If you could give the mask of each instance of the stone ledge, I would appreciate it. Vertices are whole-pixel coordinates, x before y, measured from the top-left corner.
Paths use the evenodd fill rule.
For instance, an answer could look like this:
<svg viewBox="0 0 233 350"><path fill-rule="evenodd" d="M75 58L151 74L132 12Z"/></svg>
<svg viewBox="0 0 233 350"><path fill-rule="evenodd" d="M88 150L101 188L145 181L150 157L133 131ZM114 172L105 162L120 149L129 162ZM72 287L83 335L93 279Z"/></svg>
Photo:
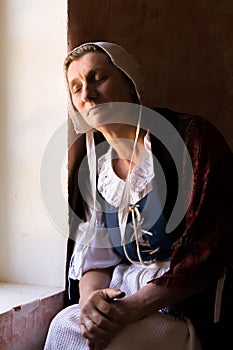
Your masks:
<svg viewBox="0 0 233 350"><path fill-rule="evenodd" d="M0 282L0 301L1 299L0 308L0 314L7 312L16 307L20 307L21 305L45 298L51 295L53 295L63 291L63 288L59 287L43 286L32 285L20 284L14 283Z"/></svg>
<svg viewBox="0 0 233 350"><path fill-rule="evenodd" d="M29 286L6 284L0 284L0 295L1 305L4 300L4 308L1 306L0 317L0 350L42 350L43 348L49 325L52 319L64 306L64 292L61 288ZM36 296L36 289L37 291L37 299ZM10 299L11 301L11 309L10 306ZM5 308L5 313L3 310Z"/></svg>

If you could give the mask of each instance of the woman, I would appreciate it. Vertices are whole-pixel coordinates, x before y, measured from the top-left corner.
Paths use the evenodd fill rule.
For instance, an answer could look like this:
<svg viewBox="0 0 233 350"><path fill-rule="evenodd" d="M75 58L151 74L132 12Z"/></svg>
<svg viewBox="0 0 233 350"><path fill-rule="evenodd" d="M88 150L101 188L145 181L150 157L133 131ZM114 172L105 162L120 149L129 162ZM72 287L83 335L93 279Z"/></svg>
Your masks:
<svg viewBox="0 0 233 350"><path fill-rule="evenodd" d="M85 135L86 150L79 158L79 163L74 180L75 188L72 196L71 237L75 242L69 267L70 292L79 293L72 286L74 280L79 281L80 302L62 310L51 323L44 350L55 349L169 349L212 349L218 342L223 343L222 329L227 330L227 323L230 318L232 307L230 300L232 265L232 168L233 160L232 153L220 134L211 124L199 117L181 114L165 109L150 110L142 106L143 84L138 65L124 49L114 43L98 42L83 44L68 54L65 63L65 71L69 94L69 111L76 133Z"/></svg>

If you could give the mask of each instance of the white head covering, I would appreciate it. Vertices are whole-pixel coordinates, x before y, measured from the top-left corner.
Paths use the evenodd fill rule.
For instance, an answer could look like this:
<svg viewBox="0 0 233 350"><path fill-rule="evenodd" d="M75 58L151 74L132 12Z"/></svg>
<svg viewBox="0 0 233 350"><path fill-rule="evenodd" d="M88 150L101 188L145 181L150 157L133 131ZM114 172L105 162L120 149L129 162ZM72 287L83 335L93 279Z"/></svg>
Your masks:
<svg viewBox="0 0 233 350"><path fill-rule="evenodd" d="M113 65L123 72L132 82L135 88L139 103L142 104L143 88L143 78L141 73L139 64L135 61L133 57L123 48L115 43L107 42L87 42L75 48L69 52L65 60L65 70L66 82L67 80L67 62L69 62L69 58L73 57L73 59L77 55L77 60L80 55L77 54L82 49L89 45L93 45L100 48L107 54L111 61ZM90 127L77 110L73 105L71 95L68 87L69 94L68 99L68 109L69 115L73 123L75 130L77 134L84 133L90 130ZM89 52L87 49L87 53Z"/></svg>

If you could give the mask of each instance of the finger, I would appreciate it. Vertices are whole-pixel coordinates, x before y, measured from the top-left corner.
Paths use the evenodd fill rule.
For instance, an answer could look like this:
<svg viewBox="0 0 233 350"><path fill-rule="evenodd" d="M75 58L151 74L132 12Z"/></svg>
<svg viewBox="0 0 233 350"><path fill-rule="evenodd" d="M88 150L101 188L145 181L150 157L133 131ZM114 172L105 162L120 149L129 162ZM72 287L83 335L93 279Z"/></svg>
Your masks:
<svg viewBox="0 0 233 350"><path fill-rule="evenodd" d="M109 340L105 340L101 343L95 343L88 340L87 339L88 350L102 350L109 344Z"/></svg>
<svg viewBox="0 0 233 350"><path fill-rule="evenodd" d="M102 349L105 349L110 342L110 339L106 339L102 342L104 343L101 343Z"/></svg>
<svg viewBox="0 0 233 350"><path fill-rule="evenodd" d="M88 340L87 341L88 350L95 350L95 343L92 342Z"/></svg>
<svg viewBox="0 0 233 350"><path fill-rule="evenodd" d="M95 308L87 308L89 309L84 311L86 312L81 311L79 321L80 324L83 324L87 326L86 321L89 325L89 319L98 327L103 329L109 332L114 333L119 330L119 324L118 324L111 319L111 306L109 303L102 299L103 300L99 300ZM88 329L91 327L87 327Z"/></svg>
<svg viewBox="0 0 233 350"><path fill-rule="evenodd" d="M86 317L85 321L81 321L86 323L80 323L80 329L82 336L89 340L93 342L97 342L99 343L103 341L103 339L110 339L114 337L117 331L114 328L114 331L112 330L109 331L97 326L91 319L87 318Z"/></svg>
<svg viewBox="0 0 233 350"><path fill-rule="evenodd" d="M118 289L113 289L107 288L92 294L90 299L81 309L80 319L84 316L91 316L94 310L98 310L101 314L109 319L111 319L111 318L110 314L112 310L113 309L109 308L109 303L113 301L115 299L122 298L125 294L124 292Z"/></svg>
<svg viewBox="0 0 233 350"><path fill-rule="evenodd" d="M94 348L91 348L91 350L102 350L106 348L106 347L110 342L110 340L109 339L105 339L100 343L90 343L93 344Z"/></svg>
<svg viewBox="0 0 233 350"><path fill-rule="evenodd" d="M111 300L115 298L123 298L125 296L125 292L121 291L120 289L106 288L107 289L103 289L103 292L106 297L106 300Z"/></svg>
<svg viewBox="0 0 233 350"><path fill-rule="evenodd" d="M106 317L102 312L97 309L96 310L92 310L94 311L88 316L97 327L102 329L106 331L111 335L113 335L117 332L118 332L120 327L119 323L116 322L110 318Z"/></svg>
<svg viewBox="0 0 233 350"><path fill-rule="evenodd" d="M112 299L112 300L107 302L104 300L99 300L97 304L96 303L96 308L100 314L104 317L102 320L104 323L104 319L111 322L110 326L114 327L114 324L116 324L116 326L122 323L121 320L122 312L124 311L121 306L117 303L120 303L120 301ZM98 323L98 322L99 321L95 322Z"/></svg>

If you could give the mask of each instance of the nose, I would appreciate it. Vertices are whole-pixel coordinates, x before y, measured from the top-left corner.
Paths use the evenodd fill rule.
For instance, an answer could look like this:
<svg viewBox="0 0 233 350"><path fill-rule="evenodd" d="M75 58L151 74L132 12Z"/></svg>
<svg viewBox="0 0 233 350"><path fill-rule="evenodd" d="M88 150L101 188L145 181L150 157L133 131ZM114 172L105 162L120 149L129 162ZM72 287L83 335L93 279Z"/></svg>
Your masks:
<svg viewBox="0 0 233 350"><path fill-rule="evenodd" d="M84 103L87 102L95 100L98 96L98 92L94 85L89 83L84 83L82 89L82 99Z"/></svg>

